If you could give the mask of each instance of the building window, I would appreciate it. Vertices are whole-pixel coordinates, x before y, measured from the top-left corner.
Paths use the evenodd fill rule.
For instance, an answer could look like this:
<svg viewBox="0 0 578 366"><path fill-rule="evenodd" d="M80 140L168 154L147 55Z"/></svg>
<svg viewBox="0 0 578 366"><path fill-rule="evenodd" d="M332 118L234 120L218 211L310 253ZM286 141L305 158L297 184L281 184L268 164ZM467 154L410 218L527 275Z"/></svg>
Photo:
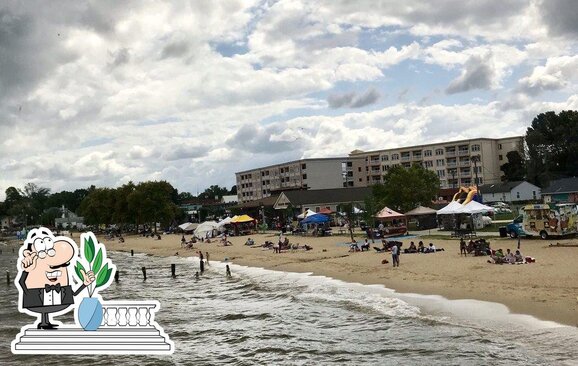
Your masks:
<svg viewBox="0 0 578 366"><path fill-rule="evenodd" d="M444 154L444 150L442 149L436 149L435 151L435 155L439 156Z"/></svg>
<svg viewBox="0 0 578 366"><path fill-rule="evenodd" d="M399 160L399 154L392 154L392 160Z"/></svg>
<svg viewBox="0 0 578 366"><path fill-rule="evenodd" d="M362 182L362 178L359 178L359 182Z"/></svg>
<svg viewBox="0 0 578 366"><path fill-rule="evenodd" d="M483 180L482 177L479 177L478 180L478 184L481 185L483 184Z"/></svg>
<svg viewBox="0 0 578 366"><path fill-rule="evenodd" d="M307 179L307 174L304 174L302 175L303 179Z"/></svg>
<svg viewBox="0 0 578 366"><path fill-rule="evenodd" d="M301 169L305 170L306 168L306 164L304 163L301 164Z"/></svg>
<svg viewBox="0 0 578 366"><path fill-rule="evenodd" d="M269 171L266 171L265 174L267 176L269 176Z"/></svg>
<svg viewBox="0 0 578 366"><path fill-rule="evenodd" d="M352 162L347 162L346 166L348 167L352 167ZM303 165L305 165L304 163ZM305 169L304 167L303 169Z"/></svg>
<svg viewBox="0 0 578 366"><path fill-rule="evenodd" d="M358 167L358 172L361 172L361 167Z"/></svg>
<svg viewBox="0 0 578 366"><path fill-rule="evenodd" d="M536 199L536 191L533 191L533 198Z"/></svg>
<svg viewBox="0 0 578 366"><path fill-rule="evenodd" d="M520 199L520 192L516 192L516 195L517 199Z"/></svg>
<svg viewBox="0 0 578 366"><path fill-rule="evenodd" d="M502 161L503 160L503 156L501 155L499 155L499 160Z"/></svg>
<svg viewBox="0 0 578 366"><path fill-rule="evenodd" d="M445 177L445 170L437 170L437 174L439 178Z"/></svg>
<svg viewBox="0 0 578 366"><path fill-rule="evenodd" d="M389 156L387 155L382 155L381 160L383 161L387 161L389 160Z"/></svg>
<svg viewBox="0 0 578 366"><path fill-rule="evenodd" d="M498 149L501 150L502 150L502 144L498 144Z"/></svg>
<svg viewBox="0 0 578 366"><path fill-rule="evenodd" d="M436 166L444 166L445 164L445 163L444 159L437 159L436 162Z"/></svg>
<svg viewBox="0 0 578 366"><path fill-rule="evenodd" d="M433 167L433 161L425 161L424 164L426 168Z"/></svg>
<svg viewBox="0 0 578 366"><path fill-rule="evenodd" d="M476 144L474 145L472 145L472 151L480 151L480 145Z"/></svg>

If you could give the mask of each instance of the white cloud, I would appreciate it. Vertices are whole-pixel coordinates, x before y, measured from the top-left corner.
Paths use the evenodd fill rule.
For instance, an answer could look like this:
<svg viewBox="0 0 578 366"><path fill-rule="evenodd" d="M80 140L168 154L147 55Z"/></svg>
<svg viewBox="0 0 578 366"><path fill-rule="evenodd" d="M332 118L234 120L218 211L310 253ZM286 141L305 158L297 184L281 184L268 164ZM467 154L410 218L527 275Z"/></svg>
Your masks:
<svg viewBox="0 0 578 366"><path fill-rule="evenodd" d="M562 56L549 58L544 66L539 66L535 67L530 75L520 79L520 86L522 90L528 94L536 95L549 90L557 90L562 89L572 84L578 77L576 72L578 69L578 56Z"/></svg>
<svg viewBox="0 0 578 366"><path fill-rule="evenodd" d="M356 148L368 149L457 137L508 134L522 131L533 115L547 109L576 108L576 44L571 17L572 3L557 1L568 11L559 27L554 22L552 7L544 2L513 0L423 2L410 0L400 6L399 1L244 1L192 2L179 0L168 2L131 2L62 3L40 8L29 2L12 2L0 8L0 168L0 198L8 185L23 186L29 179L57 190L83 187L91 184L113 186L132 180L169 179L181 190L212 184L232 185L235 171L306 156L342 155ZM361 107L379 100L380 109L360 113L327 107L333 97L334 105ZM471 90L473 103L463 103L458 95L440 93L452 81L451 91ZM555 103L538 93L551 89L557 92ZM492 90L492 95L479 100L478 89ZM393 106L386 95L399 96ZM527 73L519 82L515 77Z"/></svg>

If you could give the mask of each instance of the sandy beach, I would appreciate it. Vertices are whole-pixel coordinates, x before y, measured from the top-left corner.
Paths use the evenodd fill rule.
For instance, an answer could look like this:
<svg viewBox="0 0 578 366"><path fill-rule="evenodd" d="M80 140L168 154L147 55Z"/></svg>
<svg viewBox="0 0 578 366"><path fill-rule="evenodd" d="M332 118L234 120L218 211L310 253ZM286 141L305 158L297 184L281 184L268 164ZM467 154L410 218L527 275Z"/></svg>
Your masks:
<svg viewBox="0 0 578 366"><path fill-rule="evenodd" d="M427 246L430 241L446 251L433 254L402 254L400 268L392 268L390 254L380 254L375 251L350 253L346 244L350 239L345 236L315 237L289 236L290 243L308 244L315 249L308 251L303 250L287 251L280 254L256 246L268 240L275 241L278 236L272 233L251 235L257 245L253 247L244 245L247 237L230 237L233 246L221 246L216 242L195 244L195 249L189 250L180 247L181 235L164 235L160 241L139 236L127 236L125 243L100 238L109 250L126 251L133 250L137 253L146 253L161 256L195 256L197 251L209 252L211 260L227 260L237 264L276 270L298 272L309 272L351 282L366 284L380 284L400 292L441 295L450 299L474 299L502 303L515 313L528 314L543 320L549 320L572 326L578 326L578 247L549 247L550 241L527 239L521 241L522 254L537 258L537 263L521 265L497 265L487 263L488 257L459 256L459 240L446 239L424 240ZM516 250L517 240L492 238L491 247ZM554 241L563 244L578 245L578 241L574 239ZM417 242L417 238L403 240L405 249L412 240ZM381 264L385 257L391 264Z"/></svg>

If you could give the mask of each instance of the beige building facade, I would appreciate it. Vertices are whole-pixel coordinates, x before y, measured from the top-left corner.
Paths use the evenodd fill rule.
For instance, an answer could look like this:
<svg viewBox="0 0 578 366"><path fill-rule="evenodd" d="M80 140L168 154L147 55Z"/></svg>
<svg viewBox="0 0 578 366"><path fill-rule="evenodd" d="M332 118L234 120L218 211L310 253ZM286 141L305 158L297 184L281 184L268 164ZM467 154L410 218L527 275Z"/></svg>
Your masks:
<svg viewBox="0 0 578 366"><path fill-rule="evenodd" d="M522 136L518 136L499 139L480 138L406 147L365 152L358 150L350 152L350 158L363 158L365 162L365 181L369 185L383 182L383 177L391 167L399 165L409 167L413 164L420 164L437 174L440 180L440 188L450 188L474 185L477 171L478 185L497 183L501 181L502 172L499 167L507 162L506 156L508 152L513 151L523 152L524 141Z"/></svg>
<svg viewBox="0 0 578 366"><path fill-rule="evenodd" d="M297 160L236 173L237 194L240 203L256 200L267 197L276 192L299 189L316 190L349 187L364 187L378 183L383 183L383 177L391 167L399 165L409 167L413 164L420 164L437 174L440 180L440 188L454 188L476 184L475 178L477 171L478 185L499 183L503 174L499 167L507 162L507 153L511 151L523 152L524 142L522 135L500 139L479 138L372 151L367 152L359 150L352 151L348 157Z"/></svg>
<svg viewBox="0 0 578 366"><path fill-rule="evenodd" d="M236 173L237 194L240 203L268 197L273 193L285 190L304 189L310 190L366 186L365 174L361 173L365 168L365 161L363 157L339 157L337 158L303 159L240 172Z"/></svg>

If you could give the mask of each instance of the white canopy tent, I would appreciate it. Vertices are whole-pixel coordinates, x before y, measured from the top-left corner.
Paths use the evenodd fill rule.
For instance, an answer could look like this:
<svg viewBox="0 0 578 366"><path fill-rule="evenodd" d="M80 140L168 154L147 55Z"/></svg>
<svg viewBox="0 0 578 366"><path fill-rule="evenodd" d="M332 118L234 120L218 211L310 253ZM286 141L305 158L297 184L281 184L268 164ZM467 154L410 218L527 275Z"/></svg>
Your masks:
<svg viewBox="0 0 578 366"><path fill-rule="evenodd" d="M222 220L218 222L218 226L219 228L232 223L230 222L238 216L236 215L232 217L227 217Z"/></svg>
<svg viewBox="0 0 578 366"><path fill-rule="evenodd" d="M198 225L194 232L195 237L199 238L203 238L207 237L207 233L212 233L212 231L218 228L218 223L214 221L206 221Z"/></svg>
<svg viewBox="0 0 578 366"><path fill-rule="evenodd" d="M460 213L470 214L481 213L494 212L494 210L492 207L484 205L476 201L470 201L469 203L464 206L462 206L462 211L461 209Z"/></svg>
<svg viewBox="0 0 578 366"><path fill-rule="evenodd" d="M462 207L462 206L459 202L455 201L451 201L448 205L437 211L438 216L439 215L443 215L454 214L459 213L459 211Z"/></svg>
<svg viewBox="0 0 578 366"><path fill-rule="evenodd" d="M316 214L316 212L315 212L310 209L309 208L306 212L302 213L296 217L299 219L303 219Z"/></svg>

